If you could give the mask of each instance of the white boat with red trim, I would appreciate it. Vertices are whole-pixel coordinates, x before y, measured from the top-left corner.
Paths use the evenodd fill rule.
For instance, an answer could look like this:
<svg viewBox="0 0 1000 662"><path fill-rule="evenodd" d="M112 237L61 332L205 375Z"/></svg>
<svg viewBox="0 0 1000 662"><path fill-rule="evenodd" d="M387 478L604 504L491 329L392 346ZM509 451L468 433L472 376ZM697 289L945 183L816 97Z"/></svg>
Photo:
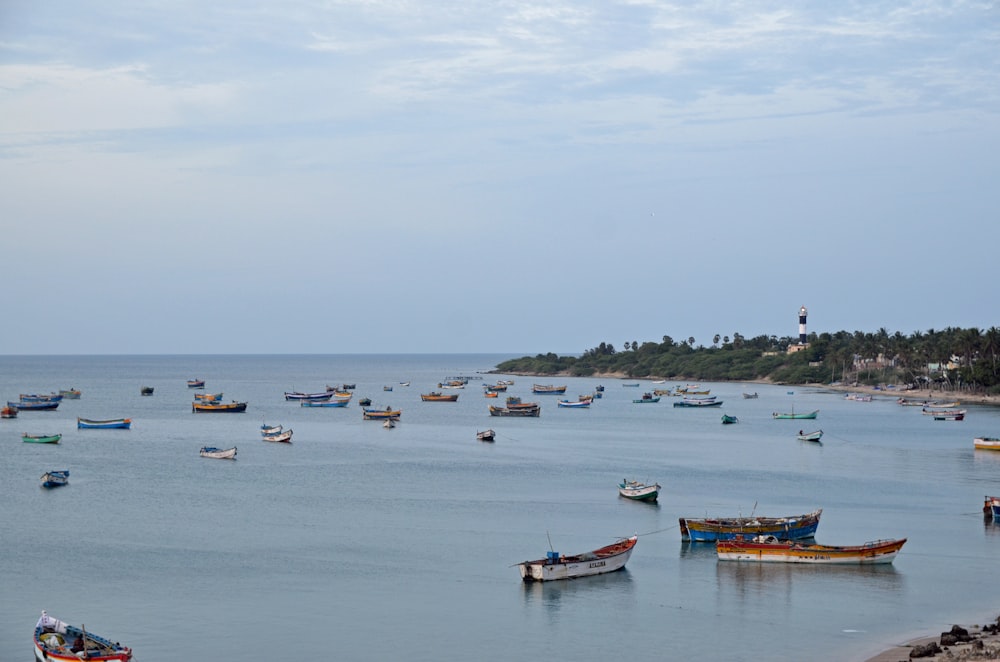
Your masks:
<svg viewBox="0 0 1000 662"><path fill-rule="evenodd" d="M607 573L623 569L630 556L637 541L637 534L627 538L623 538L611 544L592 551L570 556L562 555L555 551L549 551L545 558L532 561L527 561L517 564L522 578L526 582L570 579Z"/></svg>

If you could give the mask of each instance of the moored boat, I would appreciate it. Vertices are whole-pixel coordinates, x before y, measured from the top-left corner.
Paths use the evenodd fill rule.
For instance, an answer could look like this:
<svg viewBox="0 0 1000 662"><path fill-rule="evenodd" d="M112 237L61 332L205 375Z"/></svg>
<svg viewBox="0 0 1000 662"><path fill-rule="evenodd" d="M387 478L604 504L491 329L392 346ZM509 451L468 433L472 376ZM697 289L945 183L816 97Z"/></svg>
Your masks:
<svg viewBox="0 0 1000 662"><path fill-rule="evenodd" d="M492 405L489 406L489 411L491 416L508 417L540 417L540 406L536 404L533 406L527 407L523 406L515 407L499 407Z"/></svg>
<svg viewBox="0 0 1000 662"><path fill-rule="evenodd" d="M591 404L592 400L590 399L581 399L576 401L562 400L557 401L557 406L563 408L589 408Z"/></svg>
<svg viewBox="0 0 1000 662"><path fill-rule="evenodd" d="M202 402L196 401L192 403L192 412L199 412L239 413L246 411L248 402L238 402L234 401L229 403L213 402Z"/></svg>
<svg viewBox="0 0 1000 662"><path fill-rule="evenodd" d="M758 399L758 396L759 397L757 392L751 393L743 392L741 396L745 399Z"/></svg>
<svg viewBox="0 0 1000 662"><path fill-rule="evenodd" d="M554 551L549 551L545 558L532 561L525 561L517 565L524 582L561 580L596 575L621 570L628 560L637 542L637 535L619 540L612 544L592 551L566 557Z"/></svg>
<svg viewBox="0 0 1000 662"><path fill-rule="evenodd" d="M61 400L43 401L24 401L14 402L8 401L6 405L19 411L50 410L54 410L58 408Z"/></svg>
<svg viewBox="0 0 1000 662"><path fill-rule="evenodd" d="M205 388L205 380L199 379L194 379L192 380L188 380L187 383L188 388Z"/></svg>
<svg viewBox="0 0 1000 662"><path fill-rule="evenodd" d="M739 419L735 416L730 415L726 414L723 414L721 420L723 424L733 424L738 423Z"/></svg>
<svg viewBox="0 0 1000 662"><path fill-rule="evenodd" d="M12 419L17 417L18 409L14 407L8 405L3 407L0 411L0 418L8 418Z"/></svg>
<svg viewBox="0 0 1000 662"><path fill-rule="evenodd" d="M237 454L237 447L233 447L228 449L222 449L214 447L206 446L200 449L199 453L201 457L217 459L235 459Z"/></svg>
<svg viewBox="0 0 1000 662"><path fill-rule="evenodd" d="M401 410L394 410L390 407L388 407L384 410L378 409L363 409L363 420L369 420L399 419L401 415Z"/></svg>
<svg viewBox="0 0 1000 662"><path fill-rule="evenodd" d="M154 391L154 387L142 386L139 393L143 396L149 396L153 395Z"/></svg>
<svg viewBox="0 0 1000 662"><path fill-rule="evenodd" d="M196 393L193 398L197 401L206 402L220 402L223 396L223 391L218 393Z"/></svg>
<svg viewBox="0 0 1000 662"><path fill-rule="evenodd" d="M984 515L992 518L994 522L1000 523L1000 497L987 495L985 498L984 508L983 506Z"/></svg>
<svg viewBox="0 0 1000 662"><path fill-rule="evenodd" d="M647 484L636 481L632 481L624 479L618 486L619 494L624 497L632 500L652 502L656 501L661 487L658 483Z"/></svg>
<svg viewBox="0 0 1000 662"><path fill-rule="evenodd" d="M823 434L823 430L818 430L811 432L807 433L801 430L800 430L797 436L798 439L802 441L819 442Z"/></svg>
<svg viewBox="0 0 1000 662"><path fill-rule="evenodd" d="M51 488L62 486L68 484L68 478L70 474L69 470L50 470L41 476L42 487Z"/></svg>
<svg viewBox="0 0 1000 662"><path fill-rule="evenodd" d="M804 543L795 541L779 541L775 536L756 536L750 539L721 540L716 543L718 560L737 561L800 563L835 565L870 565L891 563L905 543L907 539L877 540L854 546L836 546Z"/></svg>
<svg viewBox="0 0 1000 662"><path fill-rule="evenodd" d="M460 394L444 394L439 391L432 391L432 392L420 395L422 401L456 402Z"/></svg>
<svg viewBox="0 0 1000 662"><path fill-rule="evenodd" d="M539 394L565 394L568 385L547 385L533 384L532 389L532 393Z"/></svg>
<svg viewBox="0 0 1000 662"><path fill-rule="evenodd" d="M645 392L641 397L637 399L633 399L633 403L639 404L646 403L658 403L660 400L660 396L657 396L649 392Z"/></svg>
<svg viewBox="0 0 1000 662"><path fill-rule="evenodd" d="M797 413L793 412L787 413L772 413L772 418L780 420L787 420L791 419L800 420L811 420L817 418L819 410L815 410L807 413Z"/></svg>
<svg viewBox="0 0 1000 662"><path fill-rule="evenodd" d="M41 617L36 624L33 637L35 659L39 662L80 662L81 659L93 662L127 662L132 659L132 649L88 631L84 626L73 626L52 617L43 610Z"/></svg>
<svg viewBox="0 0 1000 662"><path fill-rule="evenodd" d="M925 415L932 416L934 420L949 420L962 421L968 410L962 409L934 409L922 408L922 414Z"/></svg>
<svg viewBox="0 0 1000 662"><path fill-rule="evenodd" d="M988 437L978 437L974 439L974 448L984 450L995 450L1000 451L1000 438Z"/></svg>
<svg viewBox="0 0 1000 662"><path fill-rule="evenodd" d="M715 396L707 398L695 398L685 397L681 400L673 403L673 407L714 407L723 405L723 401L715 399Z"/></svg>
<svg viewBox="0 0 1000 662"><path fill-rule="evenodd" d="M740 536L773 535L782 540L810 538L815 534L819 524L822 508L810 513L799 515L779 517L767 517L757 516L726 518L679 518L680 529L682 540L696 542L712 542L720 540L730 540Z"/></svg>
<svg viewBox="0 0 1000 662"><path fill-rule="evenodd" d="M484 431L477 431L476 438L477 436L477 440L487 442L493 442L495 439L495 433L493 429L488 429Z"/></svg>
<svg viewBox="0 0 1000 662"><path fill-rule="evenodd" d="M23 403L52 402L58 402L64 399L62 395L53 392L49 394L19 394L19 401Z"/></svg>
<svg viewBox="0 0 1000 662"><path fill-rule="evenodd" d="M284 392L284 396L286 400L299 400L322 401L330 400L334 395L334 391L326 391L318 393L290 392Z"/></svg>
<svg viewBox="0 0 1000 662"><path fill-rule="evenodd" d="M272 442L290 443L293 433L292 429L278 431L280 432L262 434L262 440Z"/></svg>
<svg viewBox="0 0 1000 662"><path fill-rule="evenodd" d="M309 400L300 400L300 407L328 407L332 408L345 407L349 404L350 400L348 399L332 399L323 401Z"/></svg>
<svg viewBox="0 0 1000 662"><path fill-rule="evenodd" d="M132 422L130 418L124 418L101 420L93 420L77 417L77 425L78 429L129 429Z"/></svg>
<svg viewBox="0 0 1000 662"><path fill-rule="evenodd" d="M57 444L61 441L62 434L36 435L25 433L22 436L22 441L29 443L48 443Z"/></svg>
<svg viewBox="0 0 1000 662"><path fill-rule="evenodd" d="M59 395L66 399L80 399L82 394L82 393L79 389L71 388L70 389L60 390Z"/></svg>
<svg viewBox="0 0 1000 662"><path fill-rule="evenodd" d="M282 425L270 426L265 423L262 423L261 430L261 435L271 435L279 433L282 431L283 427Z"/></svg>

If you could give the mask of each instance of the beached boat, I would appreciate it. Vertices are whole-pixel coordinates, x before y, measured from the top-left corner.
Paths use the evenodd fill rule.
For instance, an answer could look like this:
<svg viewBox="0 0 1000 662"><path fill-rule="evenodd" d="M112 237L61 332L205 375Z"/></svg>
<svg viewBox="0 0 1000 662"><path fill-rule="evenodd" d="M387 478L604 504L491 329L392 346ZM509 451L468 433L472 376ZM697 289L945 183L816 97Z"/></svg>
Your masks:
<svg viewBox="0 0 1000 662"><path fill-rule="evenodd" d="M490 404L489 411L491 416L512 417L540 417L540 406L536 405L529 407L519 406L521 407L498 407Z"/></svg>
<svg viewBox="0 0 1000 662"><path fill-rule="evenodd" d="M17 417L18 409L14 407L8 405L3 407L0 411L0 418L4 418L11 419Z"/></svg>
<svg viewBox="0 0 1000 662"><path fill-rule="evenodd" d="M921 413L924 415L932 416L934 420L949 420L962 421L968 410L962 409L932 409L924 408Z"/></svg>
<svg viewBox="0 0 1000 662"><path fill-rule="evenodd" d="M695 398L685 397L681 400L673 403L673 407L715 407L723 405L723 401L715 399L715 396L707 398Z"/></svg>
<svg viewBox="0 0 1000 662"><path fill-rule="evenodd" d="M735 416L727 415L728 414L723 414L721 419L723 424L733 424L738 423L739 419Z"/></svg>
<svg viewBox="0 0 1000 662"><path fill-rule="evenodd" d="M292 428L274 433L270 433L262 434L262 441L290 443L293 433Z"/></svg>
<svg viewBox="0 0 1000 662"><path fill-rule="evenodd" d="M797 436L798 439L802 441L819 442L823 434L823 430L817 430L812 432L806 433L804 431L800 430Z"/></svg>
<svg viewBox="0 0 1000 662"><path fill-rule="evenodd" d="M623 569L637 541L637 535L631 537L622 539L610 545L586 553L570 556L564 556L555 551L549 551L545 558L532 561L525 561L517 565L524 582L570 579L607 573Z"/></svg>
<svg viewBox="0 0 1000 662"><path fill-rule="evenodd" d="M41 401L27 402L23 401L15 402L8 401L6 406L14 408L19 411L53 410L57 409L60 403L59 399L54 401Z"/></svg>
<svg viewBox="0 0 1000 662"><path fill-rule="evenodd" d="M331 399L326 401L302 400L300 402L300 407L326 407L339 408L346 407L350 401L349 399Z"/></svg>
<svg viewBox="0 0 1000 662"><path fill-rule="evenodd" d="M41 435L34 435L26 433L22 433L22 441L29 443L47 443L56 444L60 442L62 434Z"/></svg>
<svg viewBox="0 0 1000 662"><path fill-rule="evenodd" d="M154 387L142 386L139 393L143 396L149 396L153 395L154 391Z"/></svg>
<svg viewBox="0 0 1000 662"><path fill-rule="evenodd" d="M656 396L648 392L643 394L641 398L633 399L633 403L639 404L646 403L658 403L660 400L660 396Z"/></svg>
<svg viewBox="0 0 1000 662"><path fill-rule="evenodd" d="M591 405L592 401L591 399L582 399L577 401L561 400L557 401L557 406L563 408L587 408Z"/></svg>
<svg viewBox="0 0 1000 662"><path fill-rule="evenodd" d="M634 500L652 502L656 501L661 487L658 483L646 484L636 481L632 481L624 479L618 486L619 494L626 498Z"/></svg>
<svg viewBox="0 0 1000 662"><path fill-rule="evenodd" d="M237 447L233 447L228 449L221 449L214 447L207 446L201 448L199 452L201 457L220 459L235 459L237 454Z"/></svg>
<svg viewBox="0 0 1000 662"><path fill-rule="evenodd" d="M42 482L42 487L51 488L62 486L68 484L68 478L70 474L69 470L50 470L41 476L40 479Z"/></svg>
<svg viewBox="0 0 1000 662"><path fill-rule="evenodd" d="M33 638L35 658L37 662L79 662L84 659L93 662L129 662L132 658L132 649L88 631L84 626L73 626L52 617L42 610L41 618L36 624Z"/></svg>
<svg viewBox="0 0 1000 662"><path fill-rule="evenodd" d="M493 442L495 439L495 433L493 429L488 429L484 431L477 431L476 438L477 436L477 440L487 442Z"/></svg>
<svg viewBox="0 0 1000 662"><path fill-rule="evenodd" d="M757 392L751 393L743 392L741 396L745 399L758 399L758 396L759 397Z"/></svg>
<svg viewBox="0 0 1000 662"><path fill-rule="evenodd" d="M199 379L194 379L192 380L188 380L187 383L188 388L205 388L205 380Z"/></svg>
<svg viewBox="0 0 1000 662"><path fill-rule="evenodd" d="M59 395L66 399L80 399L81 397L82 393L79 389L71 388L70 389L60 390Z"/></svg>
<svg viewBox="0 0 1000 662"><path fill-rule="evenodd" d="M130 418L124 418L101 420L93 420L77 417L77 425L78 429L129 429L132 422Z"/></svg>
<svg viewBox="0 0 1000 662"><path fill-rule="evenodd" d="M562 385L558 386L554 385L547 385L533 384L532 389L532 393L539 394L565 394L568 385Z"/></svg>
<svg viewBox="0 0 1000 662"><path fill-rule="evenodd" d="M246 412L248 402L239 402L233 401L229 403L213 402L197 402L192 402L192 412L202 412L235 413Z"/></svg>
<svg viewBox="0 0 1000 662"><path fill-rule="evenodd" d="M394 410L390 407L388 407L384 410L378 409L363 409L363 420L369 420L399 419L401 415L401 410Z"/></svg>
<svg viewBox="0 0 1000 662"><path fill-rule="evenodd" d="M316 401L329 401L334 395L334 391L325 391L318 393L290 392L284 392L284 396L286 400L294 400L299 401L303 400Z"/></svg>
<svg viewBox="0 0 1000 662"><path fill-rule="evenodd" d="M812 538L819 525L822 508L810 513L799 515L780 517L768 517L756 516L712 519L679 518L680 529L682 540L696 542L712 542L720 540L730 540L740 536L773 535L782 540Z"/></svg>
<svg viewBox="0 0 1000 662"><path fill-rule="evenodd" d="M420 395L422 401L443 402L456 402L460 394L444 394L438 391L432 391L432 392Z"/></svg>
<svg viewBox="0 0 1000 662"><path fill-rule="evenodd" d="M988 437L978 437L974 439L974 448L984 450L995 450L1000 451L1000 438Z"/></svg>
<svg viewBox="0 0 1000 662"><path fill-rule="evenodd" d="M223 391L218 393L196 393L193 398L197 401L206 402L220 402L223 396Z"/></svg>
<svg viewBox="0 0 1000 662"><path fill-rule="evenodd" d="M716 547L718 560L736 561L799 563L834 565L863 565L888 564L892 562L905 543L907 539L877 540L854 546L835 546L805 543L794 541L779 541L775 536L767 535L744 539L718 541Z"/></svg>
<svg viewBox="0 0 1000 662"><path fill-rule="evenodd" d="M811 420L817 418L819 410L815 410L807 413L797 413L793 412L787 413L772 413L772 418L780 420L787 420L791 419L800 420Z"/></svg>

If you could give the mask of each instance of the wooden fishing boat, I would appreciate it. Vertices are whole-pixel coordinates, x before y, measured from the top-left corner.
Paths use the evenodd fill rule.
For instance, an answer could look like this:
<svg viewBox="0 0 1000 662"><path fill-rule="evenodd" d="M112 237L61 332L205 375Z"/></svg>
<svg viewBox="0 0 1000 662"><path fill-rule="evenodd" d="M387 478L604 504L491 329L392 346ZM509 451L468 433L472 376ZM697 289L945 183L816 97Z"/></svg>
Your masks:
<svg viewBox="0 0 1000 662"><path fill-rule="evenodd" d="M23 401L15 402L8 401L6 406L14 408L19 411L53 410L57 409L60 403L59 399L54 401L41 401L27 402Z"/></svg>
<svg viewBox="0 0 1000 662"><path fill-rule="evenodd" d="M532 389L532 393L539 394L565 394L568 385L562 385L558 386L554 385L547 385L533 384Z"/></svg>
<svg viewBox="0 0 1000 662"><path fill-rule="evenodd" d="M19 401L23 403L54 402L58 402L64 399L62 395L53 392L49 394L19 394Z"/></svg>
<svg viewBox="0 0 1000 662"><path fill-rule="evenodd" d="M52 488L66 485L70 474L69 470L50 470L41 476L42 487L48 488Z"/></svg>
<svg viewBox="0 0 1000 662"><path fill-rule="evenodd" d="M540 405L536 405L529 407L522 406L513 408L509 407L499 407L492 405L489 406L489 411L491 416L513 417L540 417Z"/></svg>
<svg viewBox="0 0 1000 662"><path fill-rule="evenodd" d="M82 393L79 389L72 388L68 389L59 391L59 395L66 399L80 399L82 394Z"/></svg>
<svg viewBox="0 0 1000 662"><path fill-rule="evenodd" d="M193 398L197 401L208 402L218 402L222 400L223 395L222 391L218 393L196 393Z"/></svg>
<svg viewBox="0 0 1000 662"><path fill-rule="evenodd" d="M618 486L619 494L623 497L633 500L641 501L654 502L658 499L658 494L661 488L658 483L646 484L636 481L632 481L624 479Z"/></svg>
<svg viewBox="0 0 1000 662"><path fill-rule="evenodd" d="M495 433L493 429L488 429L484 431L477 431L476 438L477 436L477 440L487 442L493 442L495 439Z"/></svg>
<svg viewBox="0 0 1000 662"><path fill-rule="evenodd" d="M557 401L557 406L563 408L589 408L591 404L592 400L587 398L586 400L571 401L565 400L561 400Z"/></svg>
<svg viewBox="0 0 1000 662"><path fill-rule="evenodd" d="M758 399L758 396L759 397L757 392L751 393L743 392L741 396L745 399Z"/></svg>
<svg viewBox="0 0 1000 662"><path fill-rule="evenodd" d="M73 626L49 616L44 610L41 617L36 624L33 637L35 658L37 662L79 662L84 659L93 662L129 662L132 658L132 649L88 631L84 626Z"/></svg>
<svg viewBox="0 0 1000 662"><path fill-rule="evenodd" d="M17 417L18 409L14 407L8 405L3 407L0 411L0 418L6 418L11 419Z"/></svg>
<svg viewBox="0 0 1000 662"><path fill-rule="evenodd" d="M77 417L77 425L78 429L129 429L132 422L130 418L124 418L101 420L93 420Z"/></svg>
<svg viewBox="0 0 1000 662"><path fill-rule="evenodd" d="M712 542L722 540L732 540L739 536L772 535L782 540L810 538L815 534L819 524L822 508L810 513L799 515L779 517L767 517L757 516L711 519L679 518L680 529L682 540L696 542Z"/></svg>
<svg viewBox="0 0 1000 662"><path fill-rule="evenodd" d="M238 413L246 411L248 402L239 402L233 401L229 403L213 402L200 402L196 401L192 403L192 412L204 412L209 413L213 412L224 413Z"/></svg>
<svg viewBox="0 0 1000 662"><path fill-rule="evenodd" d="M288 429L273 433L262 434L262 440L272 442L290 443L293 433L293 429Z"/></svg>
<svg viewBox="0 0 1000 662"><path fill-rule="evenodd" d="M383 387L383 391L389 392L393 391L393 386L391 385L386 385L384 386Z"/></svg>
<svg viewBox="0 0 1000 662"><path fill-rule="evenodd" d="M845 401L846 400L861 402L872 402L873 398L870 394L849 393L844 396Z"/></svg>
<svg viewBox="0 0 1000 662"><path fill-rule="evenodd" d="M779 420L787 420L791 419L802 420L811 420L817 418L819 410L815 410L807 413L797 413L793 412L787 413L772 413L772 418Z"/></svg>
<svg viewBox="0 0 1000 662"><path fill-rule="evenodd" d="M46 443L57 444L61 441L62 434L40 435L35 435L24 433L22 436L22 441L29 443Z"/></svg>
<svg viewBox="0 0 1000 662"><path fill-rule="evenodd" d="M498 396L498 392L496 391L485 391L484 393L484 397L489 398L497 398Z"/></svg>
<svg viewBox="0 0 1000 662"><path fill-rule="evenodd" d="M995 450L1000 451L1000 438L988 437L978 437L974 439L974 448L984 450Z"/></svg>
<svg viewBox="0 0 1000 662"><path fill-rule="evenodd" d="M934 420L949 420L962 421L968 410L962 409L930 409L924 408L921 413L924 415L932 416Z"/></svg>
<svg viewBox="0 0 1000 662"><path fill-rule="evenodd" d="M627 383L622 383L622 387L637 388L641 385L639 382L631 382Z"/></svg>
<svg viewBox="0 0 1000 662"><path fill-rule="evenodd" d="M723 405L723 401L717 399L713 396L709 398L695 398L685 397L681 400L673 403L673 407L714 407Z"/></svg>
<svg viewBox="0 0 1000 662"><path fill-rule="evenodd" d="M939 402L936 401L932 402L928 402L923 405L925 409L933 410L934 409L946 409L957 408L961 405L959 401L943 402Z"/></svg>
<svg viewBox="0 0 1000 662"><path fill-rule="evenodd" d="M420 395L422 401L451 402L456 402L458 398L459 394L444 394L438 391L433 391L429 393Z"/></svg>
<svg viewBox="0 0 1000 662"><path fill-rule="evenodd" d="M366 397L359 399L358 405L363 407L367 407L371 405L373 401L369 398Z"/></svg>
<svg viewBox="0 0 1000 662"><path fill-rule="evenodd" d="M526 582L570 579L601 574L621 570L628 560L637 541L637 535L621 539L612 544L586 553L569 556L565 556L550 550L543 559L521 562L518 566L522 579Z"/></svg>
<svg viewBox="0 0 1000 662"><path fill-rule="evenodd" d="M276 434L282 431L283 427L282 425L270 426L265 423L262 423L261 430L262 435Z"/></svg>
<svg viewBox="0 0 1000 662"><path fill-rule="evenodd" d="M653 389L652 394L655 396L669 396L680 395L670 388L665 389Z"/></svg>
<svg viewBox="0 0 1000 662"><path fill-rule="evenodd" d="M205 388L205 380L199 379L194 379L192 380L188 380L187 383L188 388Z"/></svg>
<svg viewBox="0 0 1000 662"><path fill-rule="evenodd" d="M723 414L721 419L723 424L733 424L738 423L739 419L735 416L727 415L728 414Z"/></svg>
<svg viewBox="0 0 1000 662"><path fill-rule="evenodd" d="M651 393L648 392L643 394L641 398L633 399L633 403L639 404L648 403L658 403L660 400L660 396L655 396Z"/></svg>
<svg viewBox="0 0 1000 662"><path fill-rule="evenodd" d="M300 407L331 407L335 408L342 407L346 407L350 401L349 399L331 399L326 401L304 400L300 400Z"/></svg>
<svg viewBox="0 0 1000 662"><path fill-rule="evenodd" d="M881 540L867 542L862 545L852 546L835 546L805 543L794 541L779 541L776 537L769 535L740 540L719 540L716 545L718 560L737 561L800 563L835 565L863 565L888 564L892 562L905 543L907 539Z"/></svg>
<svg viewBox="0 0 1000 662"><path fill-rule="evenodd" d="M154 387L142 386L139 393L143 396L149 396L153 395L154 391Z"/></svg>
<svg viewBox="0 0 1000 662"><path fill-rule="evenodd" d="M381 420L393 418L396 419L400 418L401 414L401 410L394 410L390 407L388 407L384 410L378 409L363 409L363 420Z"/></svg>
<svg viewBox="0 0 1000 662"><path fill-rule="evenodd" d="M221 449L214 447L207 446L201 448L199 452L201 457L217 459L235 459L237 454L237 447L233 447L228 449Z"/></svg>
<svg viewBox="0 0 1000 662"><path fill-rule="evenodd" d="M983 510L984 512L984 516L992 518L994 522L1000 523L1000 497L986 495Z"/></svg>
<svg viewBox="0 0 1000 662"><path fill-rule="evenodd" d="M506 406L510 409L532 409L541 407L539 402L523 402L519 396L508 396L506 399Z"/></svg>
<svg viewBox="0 0 1000 662"><path fill-rule="evenodd" d="M817 430L813 432L806 433L800 430L797 438L802 441L819 442L823 434L823 430Z"/></svg>
<svg viewBox="0 0 1000 662"><path fill-rule="evenodd" d="M295 400L299 401L303 400L318 401L329 401L335 393L331 391L325 391L320 393L288 392L284 392L284 396L286 400Z"/></svg>

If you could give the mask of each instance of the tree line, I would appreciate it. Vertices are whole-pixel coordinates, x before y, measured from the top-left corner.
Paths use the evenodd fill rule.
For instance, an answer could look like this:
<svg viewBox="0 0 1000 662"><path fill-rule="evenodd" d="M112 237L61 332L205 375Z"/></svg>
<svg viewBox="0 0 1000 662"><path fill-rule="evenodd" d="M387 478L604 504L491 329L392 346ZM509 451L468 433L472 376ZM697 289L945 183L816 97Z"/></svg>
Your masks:
<svg viewBox="0 0 1000 662"><path fill-rule="evenodd" d="M621 351L605 341L577 356L559 356L551 352L509 360L497 365L497 372L548 375L592 376L602 374L620 374L627 378L641 378L710 381L769 381L801 384L843 382L871 385L888 384L921 386L934 383L941 388L1000 394L1000 371L997 360L1000 349L1000 329L957 328L949 327L943 330L931 329L906 335L881 328L876 332L848 331L808 334L806 346L799 345L799 338L760 335L749 339L738 332L728 336L714 335L711 345L696 344L694 336L678 341L666 335L658 342L625 341Z"/></svg>

